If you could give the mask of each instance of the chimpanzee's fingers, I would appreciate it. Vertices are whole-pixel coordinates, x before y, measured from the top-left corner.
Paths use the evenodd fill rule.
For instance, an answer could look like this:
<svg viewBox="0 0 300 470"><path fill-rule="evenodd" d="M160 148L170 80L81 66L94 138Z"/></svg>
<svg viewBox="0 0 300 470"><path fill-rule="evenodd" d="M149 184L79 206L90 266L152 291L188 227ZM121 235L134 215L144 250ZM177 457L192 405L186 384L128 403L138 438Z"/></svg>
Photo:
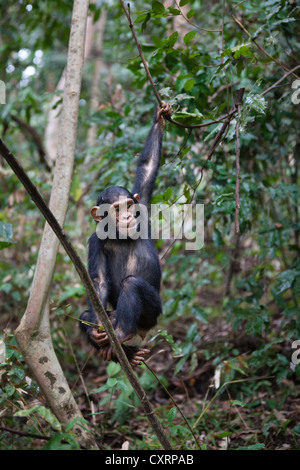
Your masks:
<svg viewBox="0 0 300 470"><path fill-rule="evenodd" d="M136 360L131 360L130 362L132 367L137 367L135 366L140 365L143 363Z"/></svg>
<svg viewBox="0 0 300 470"><path fill-rule="evenodd" d="M110 360L111 358L111 349L112 349L110 345L109 345L105 347L102 347L99 352L101 357L105 360Z"/></svg>

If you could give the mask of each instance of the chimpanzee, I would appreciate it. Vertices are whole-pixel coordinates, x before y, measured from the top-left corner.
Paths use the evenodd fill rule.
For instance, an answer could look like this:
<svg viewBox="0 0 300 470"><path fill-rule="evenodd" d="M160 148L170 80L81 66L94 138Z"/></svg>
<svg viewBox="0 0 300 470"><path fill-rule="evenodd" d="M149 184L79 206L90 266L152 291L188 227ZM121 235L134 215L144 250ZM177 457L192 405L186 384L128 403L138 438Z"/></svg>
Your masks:
<svg viewBox="0 0 300 470"><path fill-rule="evenodd" d="M165 124L165 118L171 115L171 110L169 105L163 102L161 107L157 107L152 126L138 161L135 181L132 192L123 187L113 186L105 189L99 197L96 204L91 210L92 216L97 223L96 232L89 238L88 268L91 279L105 308L110 304L114 310L108 314L120 342L124 343L137 334L144 338L148 330L156 325L157 319L162 310L160 295L161 270L158 256L150 235L150 229L143 237L139 235L140 228L139 219L140 209L149 207L160 162L163 135ZM80 322L81 329L86 335L90 343L99 350L102 357L107 360L116 360L116 356L109 342L107 334L102 329ZM134 367L142 362L149 350L121 344L129 360ZM89 309L81 314L80 320L94 324L99 324L99 320L89 300ZM115 232L108 230L108 222L115 220Z"/></svg>

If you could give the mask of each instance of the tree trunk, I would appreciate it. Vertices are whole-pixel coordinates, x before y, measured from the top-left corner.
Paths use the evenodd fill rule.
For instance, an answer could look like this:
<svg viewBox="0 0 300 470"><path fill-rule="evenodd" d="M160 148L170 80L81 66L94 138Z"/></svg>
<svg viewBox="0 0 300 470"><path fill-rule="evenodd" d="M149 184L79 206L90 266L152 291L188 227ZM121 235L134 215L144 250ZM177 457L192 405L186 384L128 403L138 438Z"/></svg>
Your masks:
<svg viewBox="0 0 300 470"><path fill-rule="evenodd" d="M62 104L57 104L60 98L60 95L55 95L52 99L48 116L48 121L46 126L44 139L45 141L45 147L48 164L52 167L56 161L58 149L60 124L60 115L62 108ZM90 15L87 19L84 52L84 64L89 59L92 50L94 38L94 34L99 24L100 18L95 25L93 21L93 15ZM56 87L56 92L63 92L65 88L66 68L65 68Z"/></svg>
<svg viewBox="0 0 300 470"><path fill-rule="evenodd" d="M54 351L51 338L49 320L49 292L51 285L59 243L58 239L48 224L46 223L41 244L31 291L26 311L15 334L26 362L32 371L48 403L60 422L67 423L76 417L82 417L70 390ZM88 0L74 0L67 65L65 79L65 86L59 133L59 143L49 207L63 227L67 210L72 176L77 128L78 114L78 107L84 58L84 51L88 5ZM81 445L88 448L97 446L91 434L77 424L74 430Z"/></svg>
<svg viewBox="0 0 300 470"><path fill-rule="evenodd" d="M90 110L91 113L97 110L100 100L100 82L102 67L102 52L103 34L104 32L107 14L106 10L102 6L100 17L96 24L95 33L95 50L94 71L92 79L91 91ZM92 125L88 131L88 139L87 139L89 147L96 145L97 137L97 127Z"/></svg>

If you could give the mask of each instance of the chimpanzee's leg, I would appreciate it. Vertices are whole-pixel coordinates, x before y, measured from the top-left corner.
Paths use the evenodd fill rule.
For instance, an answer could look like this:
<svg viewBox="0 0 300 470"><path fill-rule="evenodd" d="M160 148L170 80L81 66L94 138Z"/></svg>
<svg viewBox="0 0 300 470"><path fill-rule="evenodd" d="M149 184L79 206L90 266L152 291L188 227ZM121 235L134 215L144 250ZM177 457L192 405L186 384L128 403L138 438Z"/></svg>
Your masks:
<svg viewBox="0 0 300 470"><path fill-rule="evenodd" d="M141 331L147 331L156 324L158 315L161 313L161 302L158 291L146 281L140 277L136 276L128 276L123 282L121 291L117 302L116 315L114 326L117 336L122 343Z"/></svg>
<svg viewBox="0 0 300 470"><path fill-rule="evenodd" d="M128 340L138 333L143 337L143 332L147 331L156 324L158 315L161 313L161 302L158 291L146 281L140 277L136 276L128 276L123 282L122 288L118 299L116 311L116 317L113 324L118 340L122 343ZM100 353L102 357L108 360L115 358L110 344L105 347L100 349ZM136 354L142 355L148 353L148 350L141 350Z"/></svg>

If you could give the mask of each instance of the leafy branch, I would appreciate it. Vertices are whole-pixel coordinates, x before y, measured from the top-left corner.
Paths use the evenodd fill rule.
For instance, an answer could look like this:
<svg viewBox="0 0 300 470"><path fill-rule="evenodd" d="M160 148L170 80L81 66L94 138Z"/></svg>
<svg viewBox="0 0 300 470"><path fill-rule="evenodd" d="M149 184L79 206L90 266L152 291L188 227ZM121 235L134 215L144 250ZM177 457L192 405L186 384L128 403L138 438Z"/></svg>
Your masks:
<svg viewBox="0 0 300 470"><path fill-rule="evenodd" d="M156 88L144 55L138 38L136 32L134 28L129 9L126 6L124 0L119 0L122 6L128 20L129 26L131 30L139 52L139 54L143 64L148 78L159 105L162 106L162 101L158 92ZM231 110L227 115L223 116L218 119L211 121L199 124L184 124L174 120L171 118L165 118L170 122L180 127L192 129L206 127L214 124L223 122L227 120L232 117L233 112Z"/></svg>

